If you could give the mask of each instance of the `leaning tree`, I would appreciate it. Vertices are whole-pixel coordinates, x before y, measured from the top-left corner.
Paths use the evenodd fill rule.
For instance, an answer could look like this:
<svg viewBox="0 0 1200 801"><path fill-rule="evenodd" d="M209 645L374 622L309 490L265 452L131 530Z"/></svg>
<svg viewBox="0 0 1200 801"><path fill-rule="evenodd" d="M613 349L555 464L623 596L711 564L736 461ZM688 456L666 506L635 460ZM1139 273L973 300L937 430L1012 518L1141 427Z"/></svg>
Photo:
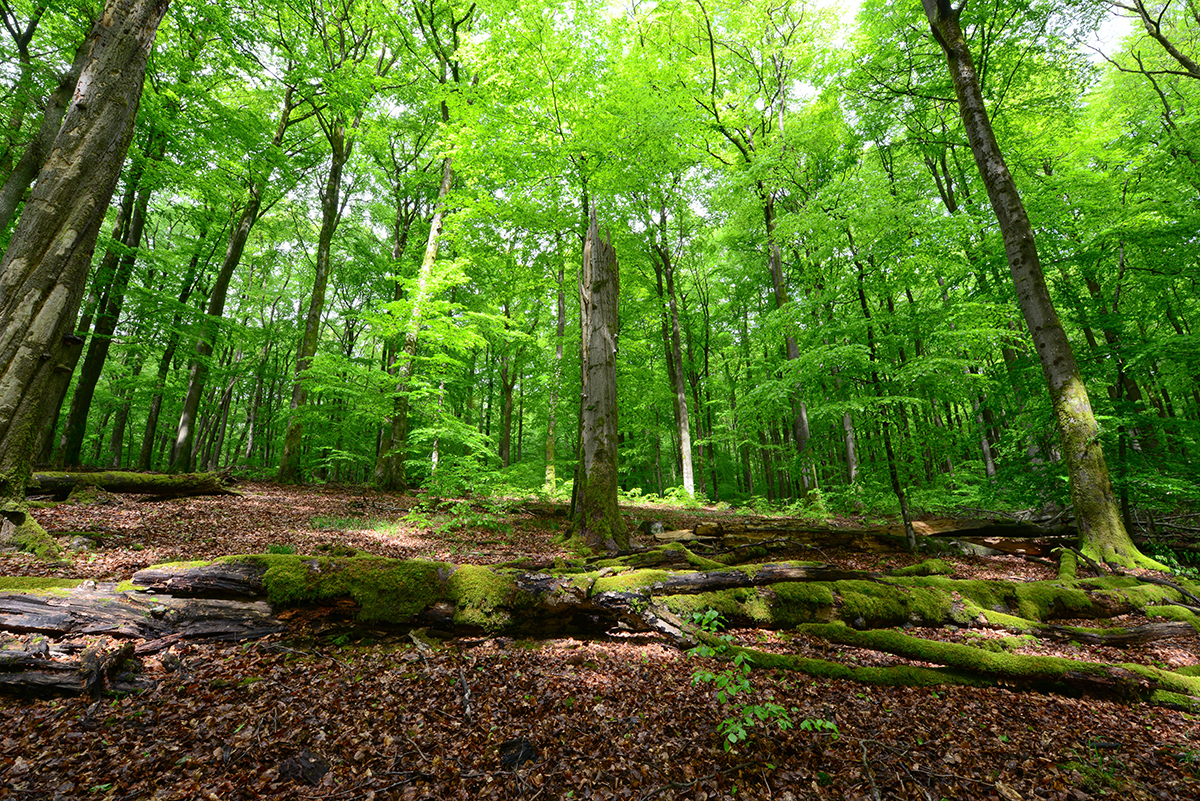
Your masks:
<svg viewBox="0 0 1200 801"><path fill-rule="evenodd" d="M1039 258L1033 227L994 133L960 18L965 2L956 7L948 0L921 0L934 37L945 54L967 137L1001 232L1020 307L1040 360L1051 398L1070 485L1071 495L1084 552L1108 562L1159 566L1138 551L1123 524L1100 441L1099 428L1069 340L1052 302Z"/></svg>
<svg viewBox="0 0 1200 801"><path fill-rule="evenodd" d="M19 536L37 531L37 524L28 516L25 496L33 450L46 410L47 388L56 372L71 362L72 351L82 346L72 331L97 238L132 137L147 60L169 0L110 0L89 34L86 57L72 100L0 265L0 509L4 529Z"/></svg>

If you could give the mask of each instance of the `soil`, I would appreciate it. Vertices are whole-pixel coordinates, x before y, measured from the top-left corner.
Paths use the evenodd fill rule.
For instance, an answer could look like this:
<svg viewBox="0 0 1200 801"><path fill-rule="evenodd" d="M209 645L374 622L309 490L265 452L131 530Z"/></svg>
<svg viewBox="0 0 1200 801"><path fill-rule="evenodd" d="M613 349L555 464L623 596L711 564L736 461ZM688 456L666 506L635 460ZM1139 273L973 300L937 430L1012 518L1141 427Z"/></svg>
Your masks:
<svg viewBox="0 0 1200 801"><path fill-rule="evenodd" d="M656 636L614 630L596 638L524 641L482 636L442 640L349 626L343 618L307 608L288 615L288 632L249 644L182 644L137 661L137 675L123 677L143 691L110 697L36 701L0 700L0 797L33 799L268 798L376 799L488 798L665 799L1192 799L1200 797L1200 716L1181 711L1098 698L1072 698L993 688L890 688L757 669L748 676L753 690L724 704L696 671L730 674L731 666L681 653ZM292 548L299 553L354 552L485 564L520 559L546 563L563 554L551 540L566 524L560 510L543 504L448 501L351 489L246 484L243 497L196 498L146 503L124 496L36 511L42 526L80 547L52 564L14 553L0 557L3 575L122 580L150 564ZM1197 665L1200 642L1195 635L1124 649L1031 640L1021 652L1177 667ZM754 630L730 631L735 640L755 647L871 665L900 665L898 657L826 643L800 634ZM955 558L956 577L1052 579L1054 569L1013 556ZM718 728L741 707L741 698L786 710L791 728L766 720L730 749ZM622 508L631 524L656 518L673 530L735 514L731 512L647 506ZM910 564L914 557L826 550L812 556L847 568L881 570ZM1002 633L946 629L909 632L950 641ZM35 635L8 635L9 646L30 646Z"/></svg>

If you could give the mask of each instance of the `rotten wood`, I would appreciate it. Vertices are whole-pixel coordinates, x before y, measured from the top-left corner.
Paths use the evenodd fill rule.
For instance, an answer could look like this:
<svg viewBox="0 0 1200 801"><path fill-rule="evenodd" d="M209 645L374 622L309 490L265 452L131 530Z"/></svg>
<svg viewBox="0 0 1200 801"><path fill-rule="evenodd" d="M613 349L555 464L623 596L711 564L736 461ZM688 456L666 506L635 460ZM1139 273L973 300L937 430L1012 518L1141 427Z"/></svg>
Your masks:
<svg viewBox="0 0 1200 801"><path fill-rule="evenodd" d="M66 499L72 491L80 488L95 487L111 493L145 495L157 500L167 498L212 495L239 495L231 486L233 482L229 472L192 473L176 475L117 471L71 473L61 472L39 472L33 474L26 488L27 495L50 495L59 500Z"/></svg>

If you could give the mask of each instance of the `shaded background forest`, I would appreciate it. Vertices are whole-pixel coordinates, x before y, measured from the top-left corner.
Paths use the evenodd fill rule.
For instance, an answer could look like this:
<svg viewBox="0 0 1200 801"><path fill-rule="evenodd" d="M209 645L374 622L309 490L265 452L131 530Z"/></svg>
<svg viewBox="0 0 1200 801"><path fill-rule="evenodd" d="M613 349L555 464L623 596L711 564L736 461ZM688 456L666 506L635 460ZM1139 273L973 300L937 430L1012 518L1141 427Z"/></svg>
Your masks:
<svg viewBox="0 0 1200 801"><path fill-rule="evenodd" d="M288 477L354 483L377 480L380 455L400 448L409 480L447 492L568 487L578 443L578 268L587 213L595 208L621 259L621 331L618 355L622 485L631 494L888 512L893 504L883 434L889 430L901 479L915 507L1038 505L1067 498L1048 396L1017 307L1000 237L966 144L942 56L918 3L864 2L854 19L834 9L791 2L513 3L249 0L212 6L176 0L157 36L131 151L96 253L77 333L88 342L41 440L40 463L186 471L237 465L252 475L279 475L288 427L302 445ZM1194 333L1200 265L1200 136L1193 106L1200 97L1200 11L1193 0L1155 6L997 1L970 6L963 18L995 126L1036 228L1046 273L1100 418L1113 481L1139 527L1153 527L1148 515L1197 498L1192 461L1200 417L1200 346ZM0 211L5 245L21 209L10 188L100 4L92 2L5 2ZM1095 34L1143 8L1158 27L1128 22L1125 40ZM445 212L442 237L429 237L436 209Z"/></svg>

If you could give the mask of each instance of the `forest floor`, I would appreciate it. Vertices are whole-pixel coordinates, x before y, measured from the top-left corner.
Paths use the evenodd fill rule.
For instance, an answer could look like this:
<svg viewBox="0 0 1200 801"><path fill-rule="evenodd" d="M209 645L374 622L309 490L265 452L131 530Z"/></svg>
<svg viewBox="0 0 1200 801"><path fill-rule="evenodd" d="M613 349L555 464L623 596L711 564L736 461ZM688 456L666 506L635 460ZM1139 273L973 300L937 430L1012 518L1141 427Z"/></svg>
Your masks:
<svg viewBox="0 0 1200 801"><path fill-rule="evenodd" d="M432 645L399 633L355 628L318 610L295 611L285 633L247 644L185 644L140 660L144 692L118 697L48 701L0 700L0 797L23 799L423 799L427 798L724 799L1193 799L1200 798L1200 716L1159 707L991 688L891 688L759 669L751 674L754 698L791 709L792 729L762 728L728 751L716 728L734 712L692 674L720 666L680 652L656 636L615 631L592 639L517 640L479 635ZM290 488L254 483L240 486L243 497L205 497L147 503L116 495L90 505L63 505L36 512L42 526L81 547L53 563L13 554L0 556L0 574L117 581L155 563L293 548L299 553L354 552L482 564L563 556L551 539L566 523L550 506L486 502L434 505L418 497L324 487ZM1200 638L1192 636L1121 649L1031 640L1024 652L1178 667L1200 662ZM894 665L904 661L884 654L829 644L797 634L754 629L729 632L738 643L861 664ZM952 558L958 578L1053 579L1053 569L1007 556ZM671 530L736 513L647 506L622 508L631 523L658 518ZM824 550L814 557L850 569L886 569L911 563L913 557ZM967 633L950 628L920 632L923 636L960 641ZM833 721L837 731L802 729L804 720Z"/></svg>

